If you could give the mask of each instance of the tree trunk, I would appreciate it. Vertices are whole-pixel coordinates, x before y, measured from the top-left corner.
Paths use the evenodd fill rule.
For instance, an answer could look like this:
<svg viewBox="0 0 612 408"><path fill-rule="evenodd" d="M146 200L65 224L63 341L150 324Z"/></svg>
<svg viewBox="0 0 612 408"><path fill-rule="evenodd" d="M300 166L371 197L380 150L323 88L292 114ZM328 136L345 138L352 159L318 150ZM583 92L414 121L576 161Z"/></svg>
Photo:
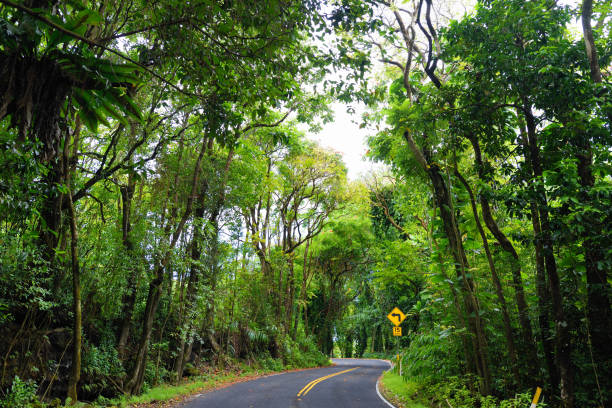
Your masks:
<svg viewBox="0 0 612 408"><path fill-rule="evenodd" d="M606 239L605 222L598 215L591 212L585 212L582 218L583 227L580 234L584 251L584 258L586 274L587 304L587 331L590 338L593 351L593 362L595 373L602 389L612 389L612 310L609 297L610 287L608 280L608 269L606 265L605 249L608 244ZM574 138L579 140L576 147L577 169L582 190L579 194L580 201L584 206L596 205L589 194L595 184L595 179L592 172L592 153L588 135L576 130ZM611 401L602 401L603 406L609 405Z"/></svg>
<svg viewBox="0 0 612 408"><path fill-rule="evenodd" d="M289 335L292 333L291 328L293 317L295 277L294 276L294 264L293 253L289 253L287 256L287 261L288 271L287 284L285 304L285 322L284 320L285 333Z"/></svg>
<svg viewBox="0 0 612 408"><path fill-rule="evenodd" d="M538 319L540 331L540 340L542 344L548 369L549 381L553 390L558 390L560 384L558 367L555 363L554 350L553 334L551 330L550 320L551 298L550 291L547 284L542 245L540 240L541 230L538 212L536 204L532 201L530 204L530 209L534 234L534 241L536 264L536 292L538 299Z"/></svg>
<svg viewBox="0 0 612 408"><path fill-rule="evenodd" d="M529 370L528 375L532 382L537 381L539 368L536 346L529 316L529 311L525 296L523 282L521 274L521 266L518 254L511 242L501 230L493 217L488 198L484 195L480 195L480 200L483 218L488 229L496 239L503 250L507 252L512 258L511 267L516 306L517 306L521 333L526 353L525 362ZM485 172L485 167L478 139L474 136L469 138L474 150L477 171L480 179L485 183L487 178Z"/></svg>
<svg viewBox="0 0 612 408"><path fill-rule="evenodd" d="M309 272L310 269L309 252L311 240L310 239L306 241L306 246L304 252L303 264L302 271L302 277L299 295L298 298L299 299L292 332L292 338L294 341L297 336L297 332L299 323L299 317L305 312L304 308L306 303L306 294ZM306 316L304 316L304 322L305 326L307 325L306 320ZM306 327L305 332L306 334Z"/></svg>
<svg viewBox="0 0 612 408"><path fill-rule="evenodd" d="M72 405L76 403L78 398L77 393L77 386L80 379L81 365L82 325L81 296L80 273L78 259L78 235L76 213L72 199L72 193L68 194L69 201L70 221L71 243L71 257L73 284L73 315L74 313L73 340L72 372L68 387L68 396L71 400Z"/></svg>
<svg viewBox="0 0 612 408"><path fill-rule="evenodd" d="M461 329L469 330L469 329L465 319L464 313L461 307L458 294L454 284L446 273L443 259L438 247L438 260L442 273L447 281L449 281L449 285L453 298L453 304L459 320ZM467 373L473 374L477 373L477 365L475 357L477 352L473 346L470 352L470 343L467 338L469 335L466 331L460 334L466 365L466 369ZM475 344L471 341L472 346Z"/></svg>
<svg viewBox="0 0 612 408"><path fill-rule="evenodd" d="M541 161L537 137L535 120L528 105L524 104L524 110L527 128L527 133L530 162L535 180L535 190L539 199L538 209L541 231L540 241L541 240L544 262L547 272L549 288L551 293L556 335L555 341L556 357L560 376L560 397L563 408L573 408L574 402L573 387L574 383L572 362L571 362L570 323L564 313L560 282L553 251L552 235L548 212L546 193L542 184L543 169Z"/></svg>
<svg viewBox="0 0 612 408"><path fill-rule="evenodd" d="M143 322L142 331L135 363L124 391L129 394L133 394L140 391L143 384L147 353L154 320L160 298L164 275L164 271L170 259L171 253L175 246L188 219L192 214L192 209L200 173L202 159L207 147L206 139L204 139L195 165L190 191L184 212L180 220L173 233L168 246L161 260L155 268L154 275L155 278L150 282Z"/></svg>
<svg viewBox="0 0 612 408"><path fill-rule="evenodd" d="M488 395L491 391L491 377L488 360L487 344L484 332L484 325L480 315L479 304L474 292L473 280L467 277L468 262L463 247L456 219L452 210L453 204L448 187L438 165L428 158L429 153L419 148L407 130L404 137L417 160L429 177L432 183L436 205L440 211L440 215L445 233L448 239L450 248L453 256L457 276L462 282L462 292L468 318L468 324L473 336L473 346L476 352L476 365L478 373L481 378L481 394Z"/></svg>
<svg viewBox="0 0 612 408"><path fill-rule="evenodd" d="M122 317L118 343L118 354L120 359L124 359L125 355L126 349L136 297L137 284L139 271L137 267L130 263L127 285L127 290L122 299ZM127 186L121 186L120 191L122 199L122 241L128 260L132 258L133 244L130 238L131 226L131 212L132 200L135 189L135 180L131 173L128 178L128 182Z"/></svg>
<svg viewBox="0 0 612 408"><path fill-rule="evenodd" d="M433 228L431 230L427 228L427 224L421 219L419 219L422 227L427 233L429 244L429 249L433 254L433 245L435 245L437 254L437 258L442 275L449 284L449 286L453 299L453 304L460 323L460 329L465 329L465 331L460 334L466 366L465 373L474 374L477 372L475 357L475 351L473 348L470 352L470 343L468 340L468 332L467 334L468 327L466 323L464 313L461 306L455 285L447 274L443 257L437 242L433 236L432 232Z"/></svg>
<svg viewBox="0 0 612 408"><path fill-rule="evenodd" d="M149 283L149 288L143 320L142 335L139 343L136 357L134 363L134 367L130 375L130 380L126 383L124 391L128 394L134 394L140 392L144 381L144 374L148 350L148 346L150 339L155 315L161 296L162 290L163 276L162 267L158 265L157 269L156 278Z"/></svg>
<svg viewBox="0 0 612 408"><path fill-rule="evenodd" d="M180 314L177 325L179 332L180 339L175 362L176 372L176 383L182 378L185 363L189 357L185 352L188 337L193 329L193 321L185 322L185 316L190 319L190 312L194 305L195 296L202 271L200 266L202 250L201 246L204 239L202 232L203 226L204 207L203 196L208 189L208 183L205 182L201 189L198 202L194 211L194 219L193 234L191 244L191 263L187 285L184 311Z"/></svg>
<svg viewBox="0 0 612 408"><path fill-rule="evenodd" d="M534 239L534 243L536 267L536 291L538 299L538 324L540 332L539 336L544 352L551 388L556 393L560 386L559 372L559 368L555 362L553 335L550 322L551 308L552 303L550 289L547 282L541 235L541 228L538 205L533 197L530 201L530 209ZM530 173L533 174L529 150L529 144L527 134L524 123L520 119L522 111L518 110L517 115L519 119L519 128L525 161ZM531 183L530 179L525 181Z"/></svg>
<svg viewBox="0 0 612 408"><path fill-rule="evenodd" d="M212 245L210 254L211 261L209 278L207 283L213 291L216 286L216 275L218 248L218 220L225 201L226 196L225 191L228 181L230 166L233 160L235 148L231 147L228 152L223 170L223 176L216 193L217 197L212 206L208 220L208 224L214 226L210 237L214 240ZM185 364L189 359L194 346L192 335L187 345L187 349L185 351L185 336L182 336L176 363L177 369L177 380L182 377ZM195 294L202 270L194 263L192 266L188 289L187 304L189 308L195 307ZM201 228L196 228L193 239L192 246L192 260L199 261L201 254L200 242L202 238ZM200 193L201 198L195 216L201 218L204 214L204 206L202 200L209 188L209 183L205 182ZM194 329L193 322L190 322L188 331L189 335ZM211 299L211 307L214 314L214 299ZM212 150L212 145L209 145L209 154ZM211 338L211 345L213 342L214 338ZM217 351L221 350L220 346Z"/></svg>
<svg viewBox="0 0 612 408"><path fill-rule="evenodd" d="M591 79L595 83L602 83L603 80L598 60L598 55L594 40L591 24L593 0L584 0L582 6L581 15L581 19L587 57L589 62Z"/></svg>
<svg viewBox="0 0 612 408"><path fill-rule="evenodd" d="M455 174L464 186L468 193L474 218L477 228L482 240L495 289L496 294L502 313L503 326L508 348L512 368L516 383L520 389L521 386L521 378L518 369L518 359L513 336L513 332L506 302L501 283L497 273L496 269L485 232L480 221L476 203L473 192L471 188L463 176L455 168Z"/></svg>
<svg viewBox="0 0 612 408"><path fill-rule="evenodd" d="M612 310L609 296L610 290L608 279L608 271L605 265L605 254L603 248L604 242L598 242L598 236L603 235L603 224L594 217L586 217L583 235L583 244L586 270L587 292L587 316L590 328L591 343L593 348L595 364L599 363L597 376L602 381L601 388L606 389L612 388L612 352L611 348L612 340ZM598 59L598 55L591 25L593 0L583 0L581 15L586 52L590 67L591 80L597 84L602 84L603 80ZM588 192L593 188L595 180L592 171L592 150L588 136L579 132L575 137L584 139L577 146L578 169L581 185L584 191L581 195L581 200L589 204ZM607 112L608 124L612 126L612 115ZM603 406L610 405L611 401L601 401Z"/></svg>

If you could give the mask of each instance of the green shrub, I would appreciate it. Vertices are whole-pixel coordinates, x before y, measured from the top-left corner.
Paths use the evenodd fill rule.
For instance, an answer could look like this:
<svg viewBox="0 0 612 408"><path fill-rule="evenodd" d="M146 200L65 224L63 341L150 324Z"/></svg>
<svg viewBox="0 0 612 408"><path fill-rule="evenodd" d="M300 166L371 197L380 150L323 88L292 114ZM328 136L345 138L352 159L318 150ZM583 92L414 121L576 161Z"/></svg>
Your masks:
<svg viewBox="0 0 612 408"><path fill-rule="evenodd" d="M194 365L190 363L186 363L184 369L184 375L188 377L192 377L197 376L201 374L200 372Z"/></svg>
<svg viewBox="0 0 612 408"><path fill-rule="evenodd" d="M36 383L31 380L25 381L21 380L18 376L15 376L10 390L6 396L0 402L0 407L5 408L29 408L39 406L37 402L36 393L37 387Z"/></svg>
<svg viewBox="0 0 612 408"><path fill-rule="evenodd" d="M528 393L524 393L516 394L514 398L500 401L499 408L519 408L526 407L530 406L532 398L532 394ZM540 408L545 408L547 405L543 402L539 402L537 406Z"/></svg>
<svg viewBox="0 0 612 408"><path fill-rule="evenodd" d="M280 340L284 347L282 354L283 359L288 368L299 368L320 366L329 364L329 359L322 353L318 350L312 338L301 336L293 340L288 336Z"/></svg>
<svg viewBox="0 0 612 408"><path fill-rule="evenodd" d="M463 407L473 407L477 406L475 401L479 400L479 395L469 390L467 386L470 381L476 381L476 379L469 379L465 377L460 378L455 376L447 378L442 382L431 383L427 388L427 394L442 402L448 402L452 406L456 408Z"/></svg>
<svg viewBox="0 0 612 408"><path fill-rule="evenodd" d="M453 408L471 408L475 407L486 408L521 408L528 407L531 402L531 397L530 393L523 393L517 394L512 398L501 400L493 396L483 396L478 393L474 386L479 380L473 376L464 376L460 377L454 376L439 382L430 382L423 386L425 395L427 395L429 400L443 406L450 404ZM547 404L540 402L537 408L544 408Z"/></svg>
<svg viewBox="0 0 612 408"><path fill-rule="evenodd" d="M362 358L379 359L381 359L394 360L395 356L395 355L391 353L379 352L365 352L362 356Z"/></svg>
<svg viewBox="0 0 612 408"><path fill-rule="evenodd" d="M112 382L125 376L125 372L116 349L110 341L97 346L90 344L86 344L83 351L82 370L82 388L85 393L94 396L100 395L113 396L118 392L117 385Z"/></svg>
<svg viewBox="0 0 612 408"><path fill-rule="evenodd" d="M162 383L167 381L171 381L172 377L174 373L170 372L163 364L159 363L155 360L148 360L145 367L144 378L144 383L143 390L147 390Z"/></svg>
<svg viewBox="0 0 612 408"><path fill-rule="evenodd" d="M259 364L261 365L262 369L274 371L280 371L284 368L283 363L281 359L276 359L271 357L269 354L266 353L261 356L258 359Z"/></svg>
<svg viewBox="0 0 612 408"><path fill-rule="evenodd" d="M403 352L402 367L403 375L408 378L419 378L436 382L441 382L450 377L457 375L461 372L460 365L461 357L457 348L458 341L452 338L458 333L449 328L436 327L436 329L428 332L414 334L409 348Z"/></svg>

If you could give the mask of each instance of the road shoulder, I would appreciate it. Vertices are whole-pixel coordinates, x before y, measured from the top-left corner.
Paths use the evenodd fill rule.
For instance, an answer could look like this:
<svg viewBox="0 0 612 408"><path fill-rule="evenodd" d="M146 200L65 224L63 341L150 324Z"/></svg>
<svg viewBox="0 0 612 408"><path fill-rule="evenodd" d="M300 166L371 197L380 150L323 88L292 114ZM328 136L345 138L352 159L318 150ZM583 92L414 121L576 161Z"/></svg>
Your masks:
<svg viewBox="0 0 612 408"><path fill-rule="evenodd" d="M379 390L384 400L393 407L398 408L429 408L428 406L424 405L420 402L416 401L416 387L412 384L403 380L402 377L391 370L384 372L377 384L377 391Z"/></svg>
<svg viewBox="0 0 612 408"><path fill-rule="evenodd" d="M333 366L333 363L328 366L322 366L275 371L269 370L245 370L229 372L225 372L202 376L187 380L178 385L166 384L162 384L139 396L133 397L126 401L121 401L117 405L123 408L178 408L182 406L186 403L206 393L222 389L236 384L287 373L310 370L325 367Z"/></svg>

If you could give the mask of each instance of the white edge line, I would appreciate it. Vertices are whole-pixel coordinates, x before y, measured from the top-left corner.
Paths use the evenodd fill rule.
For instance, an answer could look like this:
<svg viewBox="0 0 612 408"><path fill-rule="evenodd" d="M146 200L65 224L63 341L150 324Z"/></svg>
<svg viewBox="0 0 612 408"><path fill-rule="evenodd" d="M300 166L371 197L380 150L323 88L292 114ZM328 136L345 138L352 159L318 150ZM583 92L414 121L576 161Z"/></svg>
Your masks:
<svg viewBox="0 0 612 408"><path fill-rule="evenodd" d="M387 405L392 408L396 408L396 407L383 397L379 390L379 386L380 378L379 378L376 383L376 390L377 394L382 401ZM384 372L386 372L392 369L393 367L393 366L390 362L390 367L389 369Z"/></svg>

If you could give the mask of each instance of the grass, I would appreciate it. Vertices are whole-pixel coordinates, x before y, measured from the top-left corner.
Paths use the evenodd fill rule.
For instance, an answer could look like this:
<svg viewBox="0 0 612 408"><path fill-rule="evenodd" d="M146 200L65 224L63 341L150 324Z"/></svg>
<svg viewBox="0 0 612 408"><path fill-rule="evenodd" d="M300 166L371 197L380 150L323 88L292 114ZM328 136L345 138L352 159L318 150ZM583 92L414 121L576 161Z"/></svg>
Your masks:
<svg viewBox="0 0 612 408"><path fill-rule="evenodd" d="M209 378L196 379L187 383L176 385L165 384L152 388L143 394L129 398L126 402L127 405L134 404L138 404L167 401L183 396L210 389L227 382L231 382L235 379L248 374L229 374L222 376L216 376Z"/></svg>
<svg viewBox="0 0 612 408"><path fill-rule="evenodd" d="M380 390L383 394L385 398L399 408L430 408L418 401L418 393L419 385L414 382L406 381L399 375L392 370L391 370L384 373L380 382Z"/></svg>
<svg viewBox="0 0 612 408"><path fill-rule="evenodd" d="M234 371L221 371L217 373L205 374L185 380L183 383L174 385L170 384L162 384L152 388L137 396L125 396L115 399L107 401L102 404L84 405L84 407L93 408L105 407L120 408L162 408L173 407L183 400L188 398L193 395L215 389L238 382L244 381L275 373L287 371L289 367L281 367L278 369L257 369L245 364L240 364L239 367L234 367ZM328 360L325 365L330 365L332 360ZM302 369L301 367L294 370Z"/></svg>
<svg viewBox="0 0 612 408"><path fill-rule="evenodd" d="M241 367L242 369L238 372L227 372L223 373L206 375L187 380L183 383L177 385L163 384L152 388L140 395L135 396L123 397L109 401L102 405L89 405L89 407L119 407L123 408L148 406L155 407L164 407L171 406L189 396L201 392L213 389L242 380L258 377L276 372L272 370L258 370L247 367Z"/></svg>

